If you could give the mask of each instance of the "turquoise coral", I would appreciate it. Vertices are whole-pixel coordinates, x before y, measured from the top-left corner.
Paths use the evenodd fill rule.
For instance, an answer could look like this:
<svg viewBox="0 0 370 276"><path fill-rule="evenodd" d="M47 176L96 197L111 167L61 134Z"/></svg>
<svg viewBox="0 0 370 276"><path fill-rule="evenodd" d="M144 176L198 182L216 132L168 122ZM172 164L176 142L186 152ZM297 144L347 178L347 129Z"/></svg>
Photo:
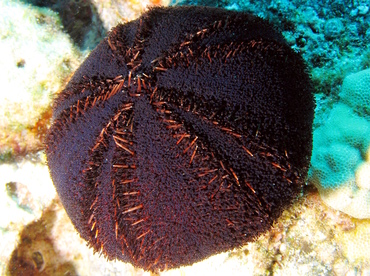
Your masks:
<svg viewBox="0 0 370 276"><path fill-rule="evenodd" d="M366 69L355 74L350 75L344 79L342 90L340 96L344 103L348 104L357 113L361 116L366 117L370 120L370 69Z"/></svg>
<svg viewBox="0 0 370 276"><path fill-rule="evenodd" d="M339 101L330 112L326 122L314 131L312 162L310 173L310 179L318 189L324 202L335 209L342 211L356 218L370 218L370 107L370 88L369 84L370 76L370 68L355 74L350 75L345 78L342 88Z"/></svg>

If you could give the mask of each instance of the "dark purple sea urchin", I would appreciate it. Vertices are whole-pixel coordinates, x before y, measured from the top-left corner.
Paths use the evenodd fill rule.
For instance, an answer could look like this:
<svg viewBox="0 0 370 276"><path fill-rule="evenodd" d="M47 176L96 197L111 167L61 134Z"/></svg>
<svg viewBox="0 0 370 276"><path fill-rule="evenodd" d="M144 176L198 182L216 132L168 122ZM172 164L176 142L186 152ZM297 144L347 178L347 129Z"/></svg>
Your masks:
<svg viewBox="0 0 370 276"><path fill-rule="evenodd" d="M273 222L297 195L306 178L312 147L312 126L314 106L311 84L301 57L289 48L281 35L268 23L249 14L221 9L200 7L181 7L177 8L154 8L134 21L115 27L78 69L67 86L56 98L54 108L54 120L46 139L46 152L51 175L64 207L79 233L97 251L101 251L110 259L116 258L147 270L157 271L191 264L213 255L245 244L270 228Z"/></svg>

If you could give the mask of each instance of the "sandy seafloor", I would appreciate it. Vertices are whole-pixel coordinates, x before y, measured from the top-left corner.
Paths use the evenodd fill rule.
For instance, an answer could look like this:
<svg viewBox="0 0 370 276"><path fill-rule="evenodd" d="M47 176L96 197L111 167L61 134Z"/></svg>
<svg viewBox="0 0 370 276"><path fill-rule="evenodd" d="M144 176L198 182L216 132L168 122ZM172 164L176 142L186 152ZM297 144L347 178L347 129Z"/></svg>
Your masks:
<svg viewBox="0 0 370 276"><path fill-rule="evenodd" d="M186 1L176 3L221 6L231 9L248 10L277 24L292 47L301 53L307 63L314 82L317 105L314 127L318 138L314 142L314 165L304 191L291 208L286 210L270 231L245 247L217 255L191 266L159 273L163 275L370 275L370 78L368 73L347 79L346 86L342 83L347 76L368 69L370 64L370 1L289 1L277 0L264 3L252 1ZM109 28L120 22L134 19L150 4L170 4L163 1L81 1L90 18L62 18L62 11L80 1L64 1L70 6L46 5L42 7L34 5L37 1L0 0L0 242L0 275L151 275L119 261L108 261L88 248L73 227L59 200L49 175L42 140L51 120L51 104L53 96L61 90L71 75ZM340 129L339 136L332 137L333 129ZM78 24L89 27L74 30ZM350 164L348 160L356 160L355 164ZM343 116L340 110L347 110Z"/></svg>

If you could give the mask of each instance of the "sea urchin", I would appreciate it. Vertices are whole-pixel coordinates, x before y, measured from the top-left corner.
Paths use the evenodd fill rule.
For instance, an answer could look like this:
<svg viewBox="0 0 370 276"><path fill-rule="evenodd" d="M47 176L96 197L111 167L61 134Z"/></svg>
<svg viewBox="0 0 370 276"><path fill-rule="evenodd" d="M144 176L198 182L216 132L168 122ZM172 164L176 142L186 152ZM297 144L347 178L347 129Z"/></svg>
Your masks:
<svg viewBox="0 0 370 276"><path fill-rule="evenodd" d="M311 84L302 58L288 47L282 36L268 22L246 13L203 7L179 7L175 8L153 8L136 20L114 28L84 62L55 101L53 112L54 120L46 139L46 153L51 176L64 207L79 233L97 251L101 251L110 259L119 259L145 269L155 271L189 265L215 254L243 245L271 227L273 222L297 195L306 178L312 147L312 126L314 106Z"/></svg>

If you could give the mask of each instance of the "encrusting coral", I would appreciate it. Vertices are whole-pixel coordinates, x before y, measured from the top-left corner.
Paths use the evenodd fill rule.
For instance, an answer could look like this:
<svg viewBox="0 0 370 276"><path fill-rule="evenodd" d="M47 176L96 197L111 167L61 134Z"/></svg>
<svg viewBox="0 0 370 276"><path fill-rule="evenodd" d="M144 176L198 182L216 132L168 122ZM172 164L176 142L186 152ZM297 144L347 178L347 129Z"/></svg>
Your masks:
<svg viewBox="0 0 370 276"><path fill-rule="evenodd" d="M312 158L312 166L310 172L310 179L318 189L324 202L333 208L360 219L366 218L370 218L370 107L370 88L369 84L370 76L370 68L348 76L344 80L340 95L340 100L332 109L325 124L321 126L314 131L314 143Z"/></svg>

